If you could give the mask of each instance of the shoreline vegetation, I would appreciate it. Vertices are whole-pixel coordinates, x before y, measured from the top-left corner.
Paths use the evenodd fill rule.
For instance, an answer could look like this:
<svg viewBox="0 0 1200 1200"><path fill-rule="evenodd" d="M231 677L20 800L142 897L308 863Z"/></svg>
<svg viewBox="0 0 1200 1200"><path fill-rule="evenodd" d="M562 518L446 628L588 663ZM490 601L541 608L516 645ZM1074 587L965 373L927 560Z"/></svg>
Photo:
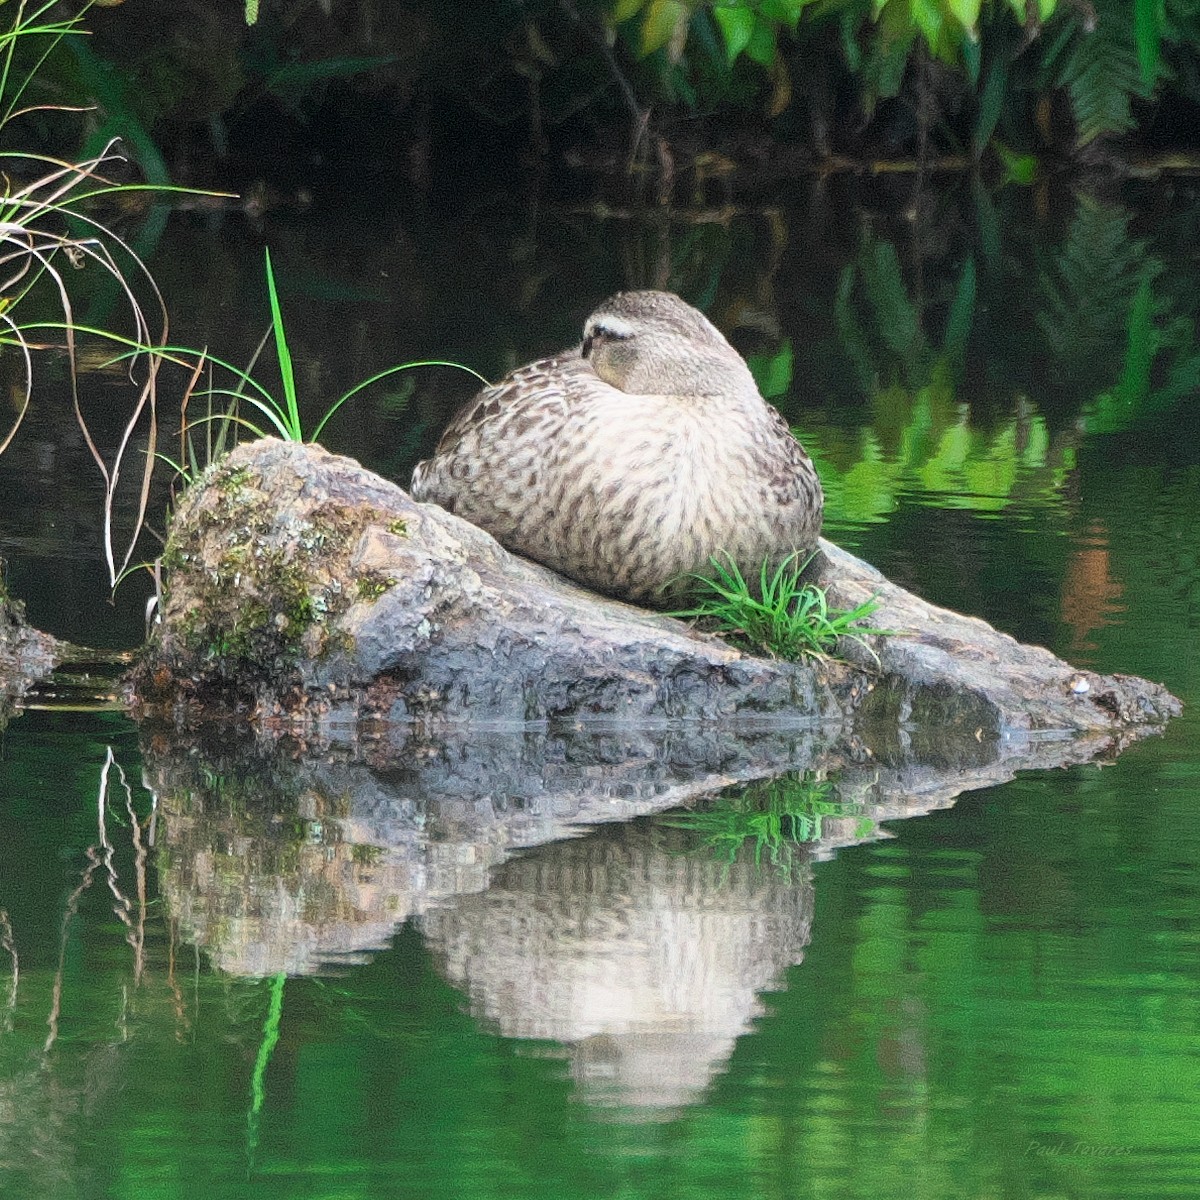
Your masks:
<svg viewBox="0 0 1200 1200"><path fill-rule="evenodd" d="M849 0L532 0L512 5L341 0L315 7L303 0L266 0L255 7L196 0L184 11L169 0L103 6L81 1L62 36L61 52L45 57L32 37L15 40L14 62L36 72L39 113L26 127L39 149L67 156L119 136L146 181L243 190L268 208L282 196L365 193L377 200L537 186L558 199L711 205L761 194L804 175L981 172L991 186L1029 185L1066 169L1111 178L1200 171L1200 24L1184 0L1012 0L984 6L980 0ZM52 5L20 4L28 27L47 24Z"/></svg>

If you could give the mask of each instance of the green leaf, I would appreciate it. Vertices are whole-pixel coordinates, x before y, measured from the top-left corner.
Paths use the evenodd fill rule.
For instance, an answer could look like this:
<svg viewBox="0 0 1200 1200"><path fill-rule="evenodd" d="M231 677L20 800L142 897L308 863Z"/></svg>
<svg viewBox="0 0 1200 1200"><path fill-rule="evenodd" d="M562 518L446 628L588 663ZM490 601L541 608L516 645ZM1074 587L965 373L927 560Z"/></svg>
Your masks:
<svg viewBox="0 0 1200 1200"><path fill-rule="evenodd" d="M977 161L991 139L999 120L1008 90L1008 61L1003 55L997 55L989 66L982 93L979 99L979 107L972 135L972 146L973 156Z"/></svg>
<svg viewBox="0 0 1200 1200"><path fill-rule="evenodd" d="M1150 88L1144 80L1139 60L1142 48L1131 45L1127 25L1104 11L1094 31L1080 33L1075 39L1069 56L1059 72L1058 82L1067 87L1077 127L1077 145L1084 146L1102 135L1126 132L1134 126L1134 118L1130 107L1132 96L1149 96Z"/></svg>
<svg viewBox="0 0 1200 1200"><path fill-rule="evenodd" d="M676 0L652 0L645 11L641 32L641 42L640 53L644 57L671 43L677 38L680 25L687 22L689 15L689 8Z"/></svg>
<svg viewBox="0 0 1200 1200"><path fill-rule="evenodd" d="M867 296L874 310L879 334L886 346L900 357L910 368L922 351L924 343L920 329L917 310L908 296L897 252L891 242L881 240L874 243L862 257L863 280Z"/></svg>
<svg viewBox="0 0 1200 1200"><path fill-rule="evenodd" d="M976 271L974 257L970 256L964 266L948 317L944 347L960 363L965 353L966 344L972 326L976 299Z"/></svg>
<svg viewBox="0 0 1200 1200"><path fill-rule="evenodd" d="M864 438L862 458L847 471L842 483L841 516L854 521L874 521L884 514L892 512L898 506L896 497L898 480L902 473L902 465L890 462L883 458L877 443L867 434Z"/></svg>
<svg viewBox="0 0 1200 1200"><path fill-rule="evenodd" d="M730 64L722 41L719 37L710 18L712 14L710 10L702 7L693 10L687 32L688 46L702 51L707 61L712 64L719 70L725 70Z"/></svg>
<svg viewBox="0 0 1200 1200"><path fill-rule="evenodd" d="M869 340L856 315L852 301L855 271L853 266L846 266L839 279L834 308L836 324L842 348L856 374L859 387L864 394L869 395L876 385L876 372L872 359Z"/></svg>
<svg viewBox="0 0 1200 1200"><path fill-rule="evenodd" d="M1117 387L1118 395L1132 409L1144 402L1151 390L1151 370L1157 347L1157 338L1153 317L1154 310L1151 272L1144 269L1132 302L1128 323L1127 349L1122 375Z"/></svg>
<svg viewBox="0 0 1200 1200"><path fill-rule="evenodd" d="M755 13L747 6L720 5L713 8L712 14L720 28L725 43L728 60L731 64L746 48L752 35L756 21Z"/></svg>
<svg viewBox="0 0 1200 1200"><path fill-rule="evenodd" d="M999 218L996 206L989 191L976 172L971 185L975 208L976 225L980 244L986 266L991 270L995 270L999 267L1002 245Z"/></svg>
<svg viewBox="0 0 1200 1200"><path fill-rule="evenodd" d="M302 441L303 437L293 367L276 286L269 249L265 250L265 266L272 322L272 328L283 387L287 416L286 421L289 431L290 440Z"/></svg>
<svg viewBox="0 0 1200 1200"><path fill-rule="evenodd" d="M982 56L981 49L981 43L977 40L967 40L962 46L962 60L969 80L972 86L977 89L980 77Z"/></svg>
<svg viewBox="0 0 1200 1200"><path fill-rule="evenodd" d="M777 30L762 20L757 20L746 48L746 55L764 67L772 67L777 55Z"/></svg>
<svg viewBox="0 0 1200 1200"><path fill-rule="evenodd" d="M1144 85L1148 89L1153 87L1158 77L1161 53L1160 0L1134 0L1134 30L1138 60Z"/></svg>
<svg viewBox="0 0 1200 1200"><path fill-rule="evenodd" d="M643 8L644 0L616 0L611 17L614 26L623 23L638 13Z"/></svg>
<svg viewBox="0 0 1200 1200"><path fill-rule="evenodd" d="M699 103L697 92L685 73L678 71L673 72L672 86L679 98L691 109L695 110Z"/></svg>
<svg viewBox="0 0 1200 1200"><path fill-rule="evenodd" d="M981 9L981 0L947 0L947 6L951 15L957 19L972 40L977 38L977 24Z"/></svg>
<svg viewBox="0 0 1200 1200"><path fill-rule="evenodd" d="M803 9L810 0L758 0L757 9L762 18L776 25L785 26L794 30L802 13Z"/></svg>
<svg viewBox="0 0 1200 1200"><path fill-rule="evenodd" d="M936 51L944 19L942 10L937 0L911 0L911 11L913 23L922 34L931 50Z"/></svg>
<svg viewBox="0 0 1200 1200"><path fill-rule="evenodd" d="M1038 159L1034 155L1018 153L1009 149L1001 142L994 140L992 145L1005 168L1005 182L1015 182L1024 186L1032 184L1037 177L1038 169Z"/></svg>
<svg viewBox="0 0 1200 1200"><path fill-rule="evenodd" d="M862 50L858 42L857 35L858 23L856 18L850 12L842 13L839 23L840 42L842 53L848 68L852 74L857 74L861 71L862 59Z"/></svg>
<svg viewBox="0 0 1200 1200"><path fill-rule="evenodd" d="M1026 424L1024 434L1025 442L1019 456L1021 466L1027 469L1037 468L1045 466L1051 447L1051 440L1045 419L1039 414L1034 414Z"/></svg>
<svg viewBox="0 0 1200 1200"><path fill-rule="evenodd" d="M876 99L889 99L899 94L916 37L916 31L906 5L894 1L880 10L875 36L870 39L860 73L863 77L864 111L870 115Z"/></svg>

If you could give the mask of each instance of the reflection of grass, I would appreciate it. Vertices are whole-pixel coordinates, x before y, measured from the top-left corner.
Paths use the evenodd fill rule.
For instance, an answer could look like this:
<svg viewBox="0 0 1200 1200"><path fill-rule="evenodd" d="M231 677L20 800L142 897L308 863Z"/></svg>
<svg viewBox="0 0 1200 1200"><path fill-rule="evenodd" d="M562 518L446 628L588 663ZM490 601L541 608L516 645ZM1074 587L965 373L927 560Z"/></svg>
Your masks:
<svg viewBox="0 0 1200 1200"><path fill-rule="evenodd" d="M265 1101L265 1074L279 1037L279 1029L282 1016L284 988L286 975L281 972L272 977L269 1009L263 1025L263 1032L251 1080L251 1102L248 1114L247 1133L247 1150L249 1165L253 1166L255 1152L258 1144L261 1115Z"/></svg>
<svg viewBox="0 0 1200 1200"><path fill-rule="evenodd" d="M760 867L764 861L789 876L797 853L804 845L822 839L824 818L858 817L853 837L864 838L874 832L875 822L862 814L856 805L833 798L833 785L806 772L801 775L791 774L747 786L739 795L720 797L712 808L680 814L663 819L664 824L696 832L717 857L732 865L744 846L751 845L755 867Z"/></svg>

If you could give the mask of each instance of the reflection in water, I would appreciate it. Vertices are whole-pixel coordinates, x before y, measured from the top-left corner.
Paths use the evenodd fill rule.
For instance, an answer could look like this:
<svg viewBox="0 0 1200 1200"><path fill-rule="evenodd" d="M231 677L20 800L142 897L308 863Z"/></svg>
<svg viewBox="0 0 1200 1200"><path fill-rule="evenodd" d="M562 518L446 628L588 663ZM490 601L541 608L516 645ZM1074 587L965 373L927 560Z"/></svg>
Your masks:
<svg viewBox="0 0 1200 1200"><path fill-rule="evenodd" d="M811 859L881 835L880 821L949 806L963 790L1009 779L1019 767L1087 760L1105 740L1011 744L907 735L891 747L838 746L831 731L691 727L654 731L481 734L377 747L360 757L207 754L175 747L147 751L147 778L158 802L160 887L183 936L202 946L215 966L235 977L317 973L365 961L416 915L445 977L469 995L472 1011L508 1037L563 1043L588 1098L633 1109L675 1110L696 1100L760 1010L757 996L801 958L812 920ZM653 827L633 819L699 803L703 810ZM722 788L736 795L724 835L712 835ZM584 825L607 826L582 837Z"/></svg>
<svg viewBox="0 0 1200 1200"><path fill-rule="evenodd" d="M943 384L911 393L899 388L884 389L871 397L876 419L849 439L843 432L813 423L805 433L812 443L827 497L826 533L834 538L886 520L905 500L989 517L1008 509L1053 511L1061 507L1081 434L1072 428L1050 435L1045 417L1021 397L1014 400L1011 413L993 425L982 426L972 420L970 409Z"/></svg>
<svg viewBox="0 0 1200 1200"><path fill-rule="evenodd" d="M111 897L111 911L123 928L125 940L132 952L132 984L135 989L140 985L145 965L144 951L147 901L146 848L143 842L141 819L135 810L133 792L120 765L116 763L112 749L108 746L99 777L97 796L97 838L85 851L87 861L78 884L70 894L64 906L58 964L55 974L44 1052L50 1052L58 1037L66 961L72 924L76 920L81 901L100 874ZM111 813L128 826L134 854L133 872L136 901L124 890L114 863L115 848L107 831ZM14 992L16 967L14 956Z"/></svg>
<svg viewBox="0 0 1200 1200"><path fill-rule="evenodd" d="M734 864L744 849L749 849L756 867L767 866L787 878L817 843L829 848L879 836L875 819L865 813L863 805L840 800L841 791L829 779L819 779L809 773L790 774L752 783L732 796L722 796L718 802L700 803L692 811L661 819L664 825L693 831L716 858Z"/></svg>
<svg viewBox="0 0 1200 1200"><path fill-rule="evenodd" d="M147 779L158 798L162 815L160 882L173 914L220 968L235 975L304 974L378 950L407 918L446 898L487 888L490 870L518 850L573 835L585 824L620 821L684 804L699 795L776 768L822 761L830 754L829 734L814 730L750 730L744 737L699 728L605 734L486 734L403 745L392 754L375 753L376 764L264 756L202 758L179 748L147 754Z"/></svg>
<svg viewBox="0 0 1200 1200"><path fill-rule="evenodd" d="M502 1171L497 1197L655 1195L664 1181L682 1198L727 1194L731 1178L746 1195L878 1197L913 1172L930 1200L1005 1192L1050 1194L1069 1175L1081 1194L1123 1200L1168 1194L1169 1173L1194 1165L1195 1074L1188 932L1194 911L1195 772L1182 760L1192 728L1126 754L1111 770L1042 771L950 806L957 791L1054 758L938 762L895 747L888 762L836 763L829 747L759 732L752 751L719 734L709 762L692 734L490 736L490 752L473 761L464 743L410 745L399 761L375 748L345 759L150 750L146 768L160 801L132 787L132 813L108 750L95 751L77 806L37 802L13 828L2 896L20 957L0 954L3 980L20 968L12 1028L0 1034L0 1194L51 1200L95 1196L329 1196L377 1200L402 1192L452 1200ZM356 908L384 839L411 828L410 862L449 863L435 896L410 872L406 904L423 914L369 961L322 977L247 979L205 969L175 935L178 911L204 912L204 955L235 968L273 958L298 928L317 970L325 929L352 955L379 938L377 902ZM739 814L820 816L822 839L780 866L747 841L733 856L679 820L727 808ZM50 760L34 761L20 731L8 754L59 795ZM1119 1150L1128 1164L1118 1178L1071 1147ZM139 922L138 840L148 851L146 916ZM791 773L751 780L775 756L794 755ZM619 819L580 831L574 814L607 812ZM58 993L58 1036L46 1051L47 1016ZM637 795L627 754L655 785ZM628 1172L650 1161L658 1174L631 1186ZM215 889L207 898L179 890L199 878ZM264 937L258 957L232 938ZM35 910L27 897L48 881L46 903ZM271 904L291 898L273 929Z"/></svg>
<svg viewBox="0 0 1200 1200"><path fill-rule="evenodd" d="M78 1127L118 1100L125 1081L124 1049L164 1006L173 1014L176 1033L183 1037L189 1024L172 952L168 969L161 977L147 973L147 929L157 923L147 917L153 883L147 855L154 828L154 815L143 792L135 791L109 745L90 780L78 868L66 876L55 924L40 941L8 908L0 908L0 942L10 974L0 1026L0 1194L53 1197L72 1194L77 1178ZM97 911L106 928L119 934L98 955L82 931ZM9 888L4 898L24 911L29 901L24 889ZM86 991L94 983L104 992L104 1005L97 1013ZM12 879L9 869L0 878Z"/></svg>
<svg viewBox="0 0 1200 1200"><path fill-rule="evenodd" d="M1112 577L1107 531L1098 523L1093 523L1077 541L1069 556L1062 583L1061 620L1071 629L1070 649L1072 653L1096 649L1090 634L1117 620L1122 607L1117 604L1125 591L1120 581Z"/></svg>
<svg viewBox="0 0 1200 1200"><path fill-rule="evenodd" d="M513 860L496 871L485 892L460 898L427 911L421 925L447 977L469 994L472 1012L493 1022L504 1036L564 1043L587 1098L638 1109L675 1110L696 1100L761 1008L757 994L778 983L785 969L800 960L812 923L812 885L808 870L796 870L790 879L757 866L749 852L730 863L695 854L694 839L677 830L637 822L575 841L555 843Z"/></svg>

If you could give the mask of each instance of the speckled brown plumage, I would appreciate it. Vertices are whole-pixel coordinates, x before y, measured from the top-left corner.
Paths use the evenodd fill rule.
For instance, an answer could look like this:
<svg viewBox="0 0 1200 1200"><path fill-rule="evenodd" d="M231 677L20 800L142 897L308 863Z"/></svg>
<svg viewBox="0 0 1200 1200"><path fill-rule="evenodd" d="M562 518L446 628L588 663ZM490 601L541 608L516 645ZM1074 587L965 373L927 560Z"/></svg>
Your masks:
<svg viewBox="0 0 1200 1200"><path fill-rule="evenodd" d="M585 323L583 344L577 349L524 366L471 400L451 422L431 458L416 465L410 490L415 499L436 503L491 532L503 545L596 589L644 604L670 604L714 553L729 553L750 578L764 562L815 547L821 524L823 493L810 459L777 411L762 399L744 361L703 315L670 292L639 291L619 294L600 306Z"/></svg>

